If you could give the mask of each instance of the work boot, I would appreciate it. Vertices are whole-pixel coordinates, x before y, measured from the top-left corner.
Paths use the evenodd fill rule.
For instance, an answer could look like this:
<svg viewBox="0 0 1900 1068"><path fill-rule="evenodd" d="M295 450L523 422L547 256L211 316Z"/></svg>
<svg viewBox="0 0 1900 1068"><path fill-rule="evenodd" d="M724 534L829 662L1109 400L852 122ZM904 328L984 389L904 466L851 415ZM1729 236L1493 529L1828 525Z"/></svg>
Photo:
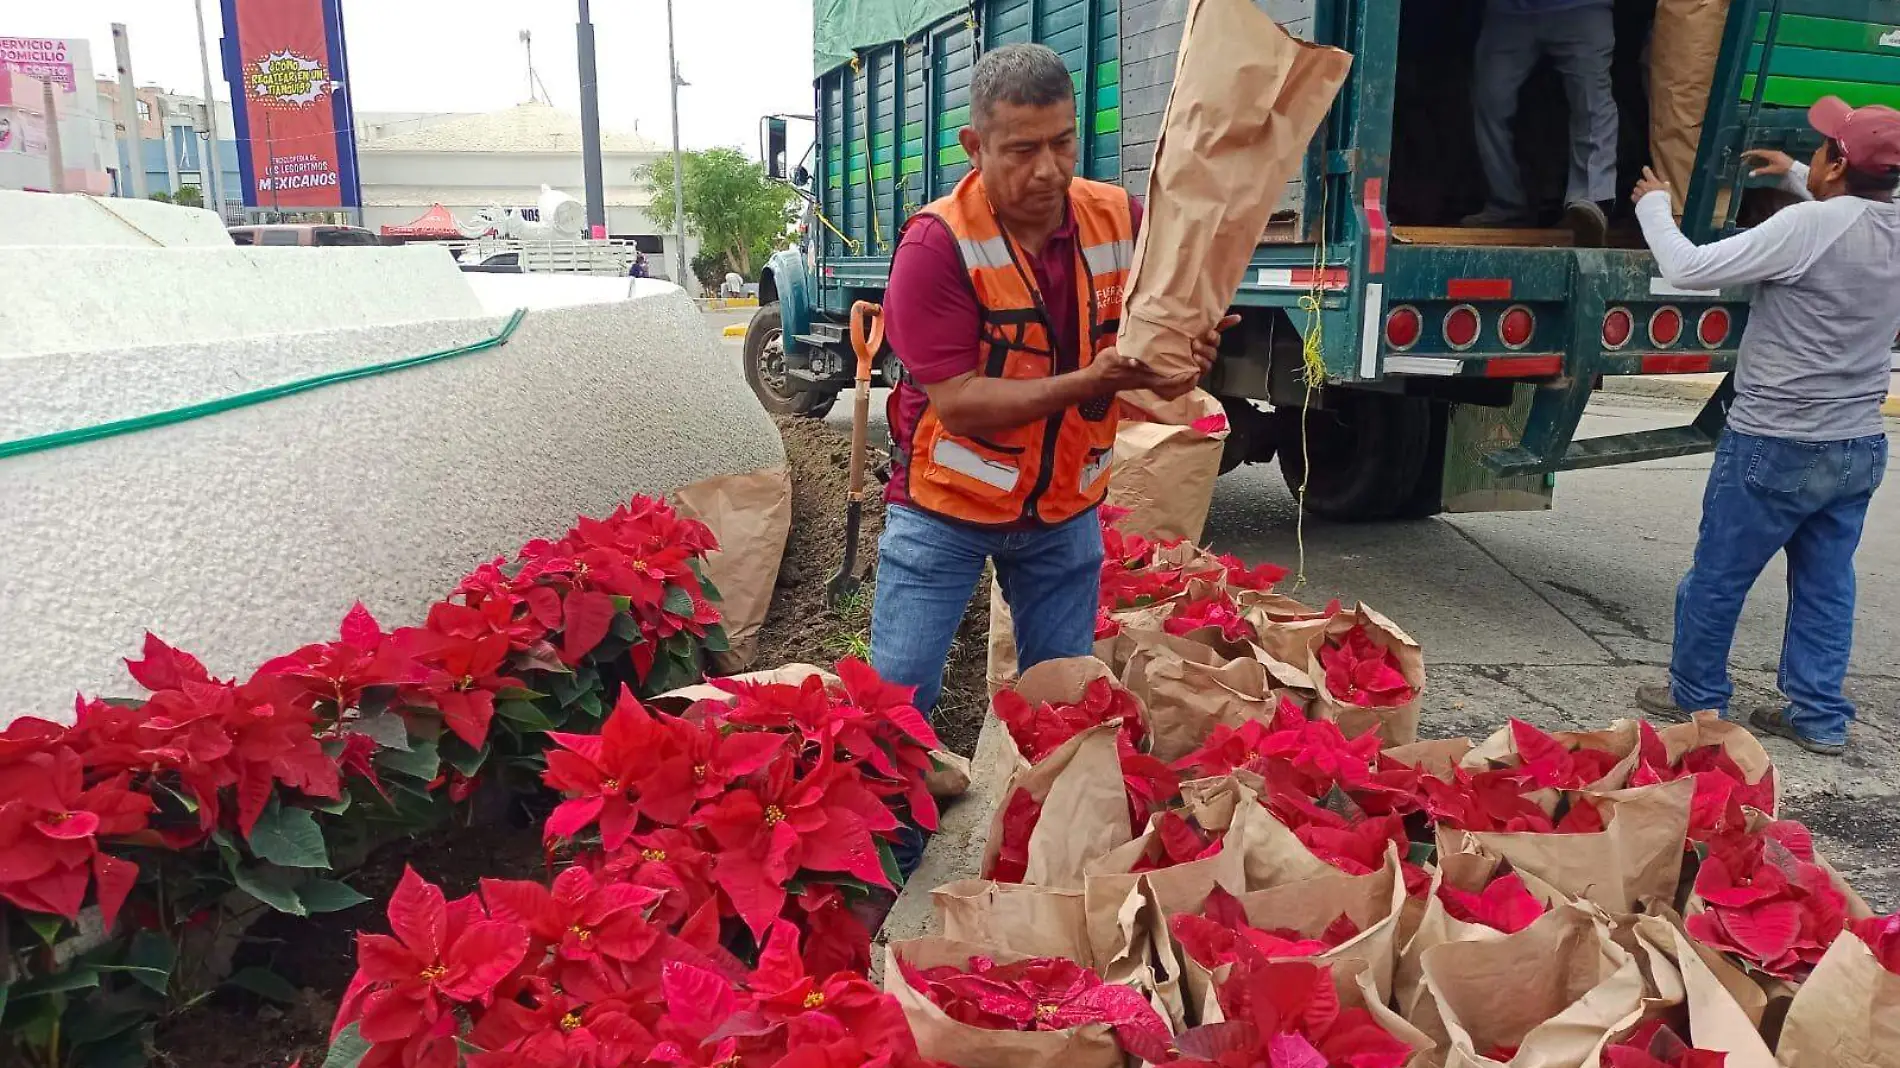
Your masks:
<svg viewBox="0 0 1900 1068"><path fill-rule="evenodd" d="M1818 755L1839 757L1844 754L1847 746L1843 743L1830 743L1817 741L1808 737L1787 721L1784 708L1779 705L1761 707L1751 714L1749 722L1758 731L1788 740L1805 750Z"/></svg>
<svg viewBox="0 0 1900 1068"><path fill-rule="evenodd" d="M1528 212L1522 209L1517 209L1488 204L1482 211L1462 218L1460 225L1466 228L1483 228L1498 229L1521 228L1532 226L1533 221Z"/></svg>
<svg viewBox="0 0 1900 1068"><path fill-rule="evenodd" d="M1635 695L1637 705L1649 718L1680 722L1686 722L1691 718L1691 714L1678 706L1674 698L1671 686L1664 684L1639 685Z"/></svg>
<svg viewBox="0 0 1900 1068"><path fill-rule="evenodd" d="M1562 225L1573 233L1575 246L1582 248L1602 248L1607 238L1608 222L1608 209L1603 205L1583 200L1572 202L1566 206L1562 219Z"/></svg>

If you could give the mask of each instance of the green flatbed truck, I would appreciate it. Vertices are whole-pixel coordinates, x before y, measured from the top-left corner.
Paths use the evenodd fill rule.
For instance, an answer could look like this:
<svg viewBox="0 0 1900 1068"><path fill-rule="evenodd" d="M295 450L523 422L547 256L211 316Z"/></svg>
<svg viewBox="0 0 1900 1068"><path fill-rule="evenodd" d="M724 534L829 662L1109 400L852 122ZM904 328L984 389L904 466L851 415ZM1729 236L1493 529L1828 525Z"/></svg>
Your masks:
<svg viewBox="0 0 1900 1068"><path fill-rule="evenodd" d="M1277 459L1290 485L1306 484L1306 508L1333 519L1376 520L1440 512L1549 508L1558 472L1709 451L1725 421L1728 382L1688 426L1587 439L1575 436L1588 401L1605 376L1732 371L1747 315L1747 291L1683 292L1661 280L1630 219L1620 219L1608 248L1572 248L1561 231L1467 231L1452 226L1483 199L1468 105L1481 0L1254 0L1297 36L1351 51L1354 70L1289 186L1234 303L1244 322L1230 334L1207 384L1231 415L1226 466ZM774 412L822 416L854 374L846 316L854 301L880 299L903 222L969 171L956 134L968 122L970 70L981 50L1012 42L1041 41L1063 54L1076 78L1084 175L1144 191L1179 45L1187 0L818 0L814 152L792 178L810 202L802 246L773 256L761 279L761 307L745 338L746 375ZM1761 219L1786 195L1748 180L1738 157L1745 147L1778 147L1803 158L1817 145L1804 109L1821 95L1900 106L1900 0L1731 0L1686 206L1684 229L1699 242ZM1618 46L1613 76L1622 119L1621 190L1627 194L1648 157L1647 48L1656 0L1616 0ZM1528 187L1556 214L1567 160L1568 110L1555 74L1540 69L1521 97L1517 140ZM1309 392L1302 372L1309 344L1324 359L1325 385ZM897 370L886 352L876 375Z"/></svg>

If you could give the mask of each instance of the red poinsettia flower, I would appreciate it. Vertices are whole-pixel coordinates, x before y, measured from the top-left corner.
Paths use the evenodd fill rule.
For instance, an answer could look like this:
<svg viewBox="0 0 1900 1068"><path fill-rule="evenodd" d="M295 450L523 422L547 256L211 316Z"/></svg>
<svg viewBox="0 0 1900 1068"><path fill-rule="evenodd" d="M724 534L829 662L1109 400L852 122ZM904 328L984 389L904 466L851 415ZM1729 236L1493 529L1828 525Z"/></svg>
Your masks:
<svg viewBox="0 0 1900 1068"><path fill-rule="evenodd" d="M1154 832L1141 858L1131 870L1137 872L1153 871L1211 857L1220 853L1224 843L1225 831L1206 831L1176 812L1166 812L1155 823Z"/></svg>
<svg viewBox="0 0 1900 1068"><path fill-rule="evenodd" d="M874 835L898 830L897 818L870 792L852 767L826 758L801 778L790 756L781 755L759 776L755 787L735 789L694 814L693 826L704 828L720 846L713 876L757 938L762 936L782 910L788 881L800 870L845 874L875 886L891 888Z"/></svg>
<svg viewBox="0 0 1900 1068"><path fill-rule="evenodd" d="M467 640L476 640L495 635L504 636L512 650L526 650L545 640L551 629L532 610L526 598L510 594L506 597L488 596L468 605L445 601L431 606L424 629L447 636Z"/></svg>
<svg viewBox="0 0 1900 1068"><path fill-rule="evenodd" d="M483 1051L468 1055L468 1068L613 1068L642 1062L658 1041L634 1014L633 1006L620 998L586 1001L541 978L530 979L521 998L501 1000L485 1013L467 1037L470 1045Z"/></svg>
<svg viewBox="0 0 1900 1068"><path fill-rule="evenodd" d="M361 1037L375 1045L404 1043L419 1036L433 1036L436 1024L451 1015L452 1006L486 1003L499 983L522 963L529 947L529 934L520 924L490 919L473 896L448 903L440 889L407 868L389 903L388 916L393 936L358 933L358 971L342 1001L335 1030L357 1021Z"/></svg>
<svg viewBox="0 0 1900 1068"><path fill-rule="evenodd" d="M939 813L926 781L933 769L931 752L943 748L938 735L914 705L915 688L887 682L871 666L856 658L847 658L836 665L846 702L865 713L864 727L873 745L868 752L853 755L869 766L881 780L868 783L874 791L887 798L903 797L910 821L929 833L937 830Z"/></svg>
<svg viewBox="0 0 1900 1068"><path fill-rule="evenodd" d="M599 883L584 867L565 868L549 888L528 881L482 879L481 894L493 919L519 924L541 945L551 947L555 958L553 976L562 989L593 999L611 996L613 988L610 970L615 964L635 964L658 944L662 930L648 922L648 913L661 896L657 890L623 883Z"/></svg>
<svg viewBox="0 0 1900 1068"><path fill-rule="evenodd" d="M1123 629L1121 622L1115 618L1111 609L1104 607L1098 609L1094 638L1099 641L1115 637L1121 634Z"/></svg>
<svg viewBox="0 0 1900 1068"><path fill-rule="evenodd" d="M543 832L549 839L574 837L598 821L604 847L611 853L621 849L635 829L642 802L642 781L668 753L674 737L629 691L624 690L598 736L550 732L548 737L558 748L547 751L544 783L569 797L547 819Z"/></svg>
<svg viewBox="0 0 1900 1068"><path fill-rule="evenodd" d="M1577 746L1569 746L1531 724L1513 718L1508 722L1513 744L1519 759L1518 768L1525 790L1549 788L1568 790L1584 789L1601 781L1622 759L1611 752Z"/></svg>
<svg viewBox="0 0 1900 1068"><path fill-rule="evenodd" d="M80 756L64 747L28 755L0 769L0 893L0 897L25 910L76 919L89 888L95 884L104 926L110 931L139 871L136 865L100 851L100 838L132 835L144 829L154 805L149 797L129 791L129 776L121 775L87 788Z"/></svg>
<svg viewBox="0 0 1900 1068"><path fill-rule="evenodd" d="M1316 938L1305 937L1297 931L1285 929L1264 929L1254 926L1241 902L1222 887L1216 886L1210 893L1199 915L1179 914L1169 920L1169 929L1175 940L1192 959L1210 971L1239 960L1250 949L1267 958L1290 958L1315 956L1337 947L1360 933L1356 924L1343 912Z"/></svg>
<svg viewBox="0 0 1900 1068"><path fill-rule="evenodd" d="M1429 774L1419 778L1423 807L1435 822L1447 827L1478 832L1551 833L1556 826L1550 815L1524 794L1516 769L1506 768L1475 772L1454 765L1449 781Z"/></svg>
<svg viewBox="0 0 1900 1068"><path fill-rule="evenodd" d="M712 879L712 859L695 833L676 828L659 828L649 833L633 835L618 854L590 853L580 859L598 871L604 879L647 887L663 895L653 911L652 922L673 930L714 897L715 889Z"/></svg>
<svg viewBox="0 0 1900 1068"><path fill-rule="evenodd" d="M816 972L799 953L799 930L794 924L781 920L772 925L756 968L746 981L754 1000L757 1022L744 1025L756 1033L783 1028L800 1043L816 1040L830 1041L852 1034L874 1049L915 1053L915 1044L900 1005L858 974L846 972L810 974Z"/></svg>
<svg viewBox="0 0 1900 1068"><path fill-rule="evenodd" d="M1166 1061L1169 1043L1168 1027L1143 994L1131 987L1104 983L1098 974L1070 960L1035 958L1001 966L984 957L971 957L966 970L948 965L921 970L899 956L898 964L905 981L957 1021L987 1029L1031 1032L1066 1030L1095 1022L1110 1025L1121 1048L1145 1061Z"/></svg>
<svg viewBox="0 0 1900 1068"><path fill-rule="evenodd" d="M1319 651L1319 660L1324 671L1327 690L1337 700L1362 707L1383 708L1402 706L1415 699L1417 694L1404 677L1395 654L1377 644L1363 625L1357 625L1336 638L1329 638Z"/></svg>
<svg viewBox="0 0 1900 1068"><path fill-rule="evenodd" d="M1026 877L1030 839L1040 818L1042 805L1027 790L1019 788L1011 794L1004 810L998 854L983 878L1006 883L1022 883Z"/></svg>
<svg viewBox="0 0 1900 1068"><path fill-rule="evenodd" d="M1900 913L1879 917L1873 917L1852 922L1849 929L1865 944L1884 968L1890 972L1900 975Z"/></svg>
<svg viewBox="0 0 1900 1068"><path fill-rule="evenodd" d="M1690 1047L1659 1018L1643 1024L1622 1041L1605 1047L1600 1060L1608 1068L1724 1068L1726 1053Z"/></svg>
<svg viewBox="0 0 1900 1068"><path fill-rule="evenodd" d="M1177 761L1175 767L1194 777L1220 776L1242 768L1260 774L1277 786L1298 791L1309 797L1322 797L1336 788L1348 791L1374 786L1372 769L1379 756L1379 738L1372 732L1350 741L1332 721L1308 720L1297 704L1283 697L1271 721L1250 720L1237 728L1217 724L1203 748Z"/></svg>
<svg viewBox="0 0 1900 1068"><path fill-rule="evenodd" d="M1530 893L1518 874L1507 871L1493 878L1478 892L1469 892L1447 883L1439 885L1437 898L1448 915L1461 922L1479 924L1511 935L1528 927L1547 911L1546 906Z"/></svg>
<svg viewBox="0 0 1900 1068"><path fill-rule="evenodd" d="M1694 888L1705 908L1687 919L1687 933L1706 944L1731 952L1767 974L1796 981L1806 975L1846 927L1846 898L1815 859L1811 836L1801 824L1784 821L1767 825L1757 832L1732 834L1713 841L1698 872Z"/></svg>
<svg viewBox="0 0 1900 1068"><path fill-rule="evenodd" d="M502 674L510 649L508 637L496 633L471 640L413 627L396 632L392 639L423 668L419 681L403 686L402 697L410 703L441 710L445 725L472 748L481 749L486 743L497 694L504 690L525 688L520 680Z"/></svg>
<svg viewBox="0 0 1900 1068"><path fill-rule="evenodd" d="M1121 720L1122 731L1131 745L1138 746L1147 736L1139 704L1133 695L1107 678L1098 678L1087 684L1082 699L1072 704L1040 703L1033 705L1014 690L1000 690L992 700L992 709L1009 731L1023 757L1033 765L1084 730L1112 720Z"/></svg>
<svg viewBox="0 0 1900 1068"><path fill-rule="evenodd" d="M1173 1062L1174 1068L1324 1068L1330 1064L1353 1068L1401 1068L1413 1055L1411 1047L1385 1030L1365 1008L1341 1008L1329 969L1299 961L1242 960L1216 994L1229 1022L1195 1028L1175 1037L1174 1046L1182 1056Z"/></svg>
<svg viewBox="0 0 1900 1068"><path fill-rule="evenodd" d="M1639 720L1639 761L1630 778L1630 786L1646 786L1693 776L1696 782L1688 838L1703 843L1723 834L1745 830L1748 808L1773 815L1776 789L1774 769L1770 768L1753 784L1724 746L1718 744L1702 745L1683 754L1672 764L1663 739L1649 722Z"/></svg>
<svg viewBox="0 0 1900 1068"><path fill-rule="evenodd" d="M788 740L784 735L753 731L728 731L711 718L695 723L667 718L661 721L671 739L666 756L648 755L653 771L642 781L642 809L647 817L662 825L682 825L700 803L717 799L736 781L765 767L784 749Z"/></svg>
<svg viewBox="0 0 1900 1068"><path fill-rule="evenodd" d="M1285 568L1271 563L1264 563L1251 567L1238 557L1230 554L1224 554L1218 557L1218 562L1223 570L1225 583L1229 588L1268 592L1291 573Z"/></svg>
<svg viewBox="0 0 1900 1068"><path fill-rule="evenodd" d="M868 973L871 966L871 933L849 904L843 892L835 886L819 883L807 883L802 892L789 902L786 911L808 936L804 956L807 970L814 975L828 975L841 972Z"/></svg>
<svg viewBox="0 0 1900 1068"><path fill-rule="evenodd" d="M310 711L319 704L327 705L330 717L338 717L360 706L364 691L378 686L393 686L421 681L420 669L389 641L373 615L358 601L341 622L338 641L308 645L287 656L267 661L253 676L253 683L267 688L268 693L302 711Z"/></svg>
<svg viewBox="0 0 1900 1068"><path fill-rule="evenodd" d="M1253 627L1241 614L1231 598L1226 593L1217 593L1206 597L1191 600L1179 606L1164 624L1164 631L1174 635L1185 635L1204 630L1214 630L1225 642L1236 643L1252 641L1256 637Z"/></svg>

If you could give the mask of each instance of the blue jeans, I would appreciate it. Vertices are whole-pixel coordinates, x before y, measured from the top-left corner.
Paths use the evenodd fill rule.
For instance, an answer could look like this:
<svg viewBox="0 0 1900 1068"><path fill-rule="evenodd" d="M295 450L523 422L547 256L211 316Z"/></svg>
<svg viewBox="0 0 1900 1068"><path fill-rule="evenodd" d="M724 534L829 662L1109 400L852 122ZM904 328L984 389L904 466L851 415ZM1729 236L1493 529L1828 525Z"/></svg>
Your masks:
<svg viewBox="0 0 1900 1068"><path fill-rule="evenodd" d="M1811 741L1844 744L1855 709L1842 693L1852 644L1856 589L1854 560L1872 495L1883 479L1889 446L1884 435L1832 442L1808 442L1755 436L1730 429L1720 441L1706 490L1694 563L1677 590L1671 677L1674 700L1682 709L1727 711L1734 692L1727 661L1746 594L1777 551L1786 551L1789 599L1778 686L1787 701L1785 720Z"/></svg>
<svg viewBox="0 0 1900 1068"><path fill-rule="evenodd" d="M1098 516L1092 511L1055 527L1003 533L950 522L908 506L894 505L886 510L886 525L880 542L871 637L872 665L886 680L916 688L915 706L928 717L940 698L944 668L953 641L988 561L995 560L999 582L1012 614L1020 667L1026 668L1046 660L1089 655L1093 649L1103 550Z"/></svg>

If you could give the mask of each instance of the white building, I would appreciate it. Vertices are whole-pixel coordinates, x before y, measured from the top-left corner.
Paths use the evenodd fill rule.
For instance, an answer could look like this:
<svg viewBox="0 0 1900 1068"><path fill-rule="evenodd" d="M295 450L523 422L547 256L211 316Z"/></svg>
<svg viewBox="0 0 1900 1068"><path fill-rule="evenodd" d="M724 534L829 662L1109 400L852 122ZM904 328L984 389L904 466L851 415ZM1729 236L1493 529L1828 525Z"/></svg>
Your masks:
<svg viewBox="0 0 1900 1068"><path fill-rule="evenodd" d="M483 208L534 209L544 184L582 200L585 196L580 117L541 103L528 103L497 112L456 116L392 115L378 123L363 122L358 153L364 200L364 224L372 230L409 224L440 203L459 219L470 219ZM675 254L672 221L649 218L650 193L636 175L667 152L636 134L605 130L601 134L608 237L635 240L648 256L655 277L669 277ZM697 251L697 240L688 238L688 259Z"/></svg>

